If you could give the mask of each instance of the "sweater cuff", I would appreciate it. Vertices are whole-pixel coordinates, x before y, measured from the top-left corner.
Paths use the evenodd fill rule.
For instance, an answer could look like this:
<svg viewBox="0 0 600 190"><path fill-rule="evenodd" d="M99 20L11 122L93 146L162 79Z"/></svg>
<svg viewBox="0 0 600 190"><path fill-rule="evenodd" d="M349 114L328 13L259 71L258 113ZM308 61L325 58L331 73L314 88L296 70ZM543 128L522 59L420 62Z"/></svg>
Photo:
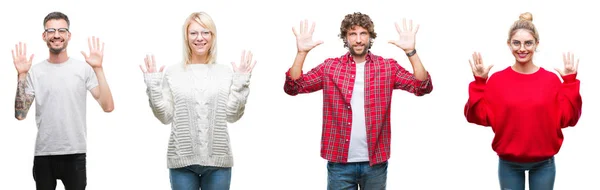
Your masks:
<svg viewBox="0 0 600 190"><path fill-rule="evenodd" d="M234 85L241 88L248 87L250 82L251 74L252 73L234 73L233 80Z"/></svg>
<svg viewBox="0 0 600 190"><path fill-rule="evenodd" d="M575 74L564 75L566 76L561 76L562 80L563 78L564 83L571 83L576 81L577 79L576 80L577 73L573 73Z"/></svg>
<svg viewBox="0 0 600 190"><path fill-rule="evenodd" d="M158 72L154 72L156 73L145 73L144 76L144 80L147 86L160 86L160 84L162 81L162 73Z"/></svg>
<svg viewBox="0 0 600 190"><path fill-rule="evenodd" d="M478 76L474 76L475 80L475 83L478 84L486 84L487 80L487 78L480 77Z"/></svg>

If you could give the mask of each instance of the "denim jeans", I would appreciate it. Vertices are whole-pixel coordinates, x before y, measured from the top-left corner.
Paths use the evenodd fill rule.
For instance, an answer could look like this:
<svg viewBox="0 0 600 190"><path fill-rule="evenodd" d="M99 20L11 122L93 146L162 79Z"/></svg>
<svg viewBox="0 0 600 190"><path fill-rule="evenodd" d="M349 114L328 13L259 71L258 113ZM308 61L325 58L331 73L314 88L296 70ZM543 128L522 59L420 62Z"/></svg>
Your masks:
<svg viewBox="0 0 600 190"><path fill-rule="evenodd" d="M343 163L339 163L327 162L328 177L327 190L356 190L360 187L361 190L385 190L386 188L387 171L388 163L386 162L374 165L375 166L369 166L369 162Z"/></svg>
<svg viewBox="0 0 600 190"><path fill-rule="evenodd" d="M84 190L87 184L86 167L86 153L80 154L59 155L41 156L34 156L34 163L32 171L34 180L35 180L37 190L55 190L57 185L57 180L61 180L65 189L66 190Z"/></svg>
<svg viewBox="0 0 600 190"><path fill-rule="evenodd" d="M174 168L169 170L170 176L171 190L199 190L200 188L203 190L229 190L230 186L231 174L231 168L214 167L206 166L195 165L192 165L181 168Z"/></svg>
<svg viewBox="0 0 600 190"><path fill-rule="evenodd" d="M528 170L529 172L529 190L552 190L554 185L556 171L554 157L552 158L545 160L537 162L527 163L522 163L512 162L500 159L499 162L499 168L498 172L501 190L525 190L525 171Z"/></svg>

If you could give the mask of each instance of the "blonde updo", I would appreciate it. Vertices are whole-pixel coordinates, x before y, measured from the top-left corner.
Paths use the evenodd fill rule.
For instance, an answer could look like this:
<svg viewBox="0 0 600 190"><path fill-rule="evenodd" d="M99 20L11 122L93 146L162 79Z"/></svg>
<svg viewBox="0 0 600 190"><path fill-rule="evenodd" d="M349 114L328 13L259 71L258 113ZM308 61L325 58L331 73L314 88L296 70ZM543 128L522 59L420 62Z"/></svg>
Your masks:
<svg viewBox="0 0 600 190"><path fill-rule="evenodd" d="M520 29L526 30L530 32L532 36L534 36L536 43L539 42L539 35L537 30L532 22L533 21L533 17L531 13L527 12L520 14L519 19L520 20L518 20L514 22L509 31L507 42L510 42L510 40L515 33Z"/></svg>

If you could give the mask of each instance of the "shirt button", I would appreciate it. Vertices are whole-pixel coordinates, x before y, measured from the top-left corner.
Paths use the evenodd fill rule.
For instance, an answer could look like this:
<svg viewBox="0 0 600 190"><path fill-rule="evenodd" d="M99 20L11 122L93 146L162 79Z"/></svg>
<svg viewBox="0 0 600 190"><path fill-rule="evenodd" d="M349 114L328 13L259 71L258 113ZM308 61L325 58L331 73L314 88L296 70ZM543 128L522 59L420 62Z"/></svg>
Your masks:
<svg viewBox="0 0 600 190"><path fill-rule="evenodd" d="M350 140L346 139L345 141L348 142Z"/></svg>
<svg viewBox="0 0 600 190"><path fill-rule="evenodd" d="M350 121L348 124L349 125L351 125Z"/></svg>
<svg viewBox="0 0 600 190"><path fill-rule="evenodd" d="M350 106L347 106L348 109L350 109Z"/></svg>
<svg viewBox="0 0 600 190"><path fill-rule="evenodd" d="M355 75L351 75L352 79L354 76Z"/></svg>

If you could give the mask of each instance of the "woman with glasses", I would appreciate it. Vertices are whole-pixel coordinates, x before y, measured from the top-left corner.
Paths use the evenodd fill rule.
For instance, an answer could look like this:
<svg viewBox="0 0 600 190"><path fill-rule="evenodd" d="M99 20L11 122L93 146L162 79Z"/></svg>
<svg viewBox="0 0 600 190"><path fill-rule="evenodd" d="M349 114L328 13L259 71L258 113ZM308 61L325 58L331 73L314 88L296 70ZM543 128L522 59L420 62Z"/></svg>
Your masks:
<svg viewBox="0 0 600 190"><path fill-rule="evenodd" d="M499 157L499 167L498 172L501 189L525 190L525 171L529 171L529 190L549 190L553 189L556 171L554 157L558 153L563 141L562 128L576 125L580 117L582 106L582 99L579 92L580 82L576 77L579 60L575 61L573 54L569 53L563 54L564 68L556 68L561 78L555 74L533 63L533 56L540 41L538 31L532 22L532 15L524 12L516 22L510 27L507 44L515 60L514 64L488 77L492 65L484 66L480 53L474 53L471 67L475 80L469 84L469 98L464 109L464 113L468 122L491 127L495 134L492 144L493 149Z"/></svg>
<svg viewBox="0 0 600 190"><path fill-rule="evenodd" d="M249 91L249 84L251 73L256 61L252 63L252 53L243 52L239 65L232 62L233 70L226 65L216 63L217 45L217 32L215 24L209 15L203 12L191 13L186 20L183 27L184 47L183 63L172 65L163 74L164 66L157 70L154 56L146 56L145 61L145 69L140 65L141 70L144 74L150 105L155 117L164 124L172 124L167 156L172 190L197 190L201 188L205 190L229 190L233 160L227 127L227 123L232 123L237 121L243 116Z"/></svg>

